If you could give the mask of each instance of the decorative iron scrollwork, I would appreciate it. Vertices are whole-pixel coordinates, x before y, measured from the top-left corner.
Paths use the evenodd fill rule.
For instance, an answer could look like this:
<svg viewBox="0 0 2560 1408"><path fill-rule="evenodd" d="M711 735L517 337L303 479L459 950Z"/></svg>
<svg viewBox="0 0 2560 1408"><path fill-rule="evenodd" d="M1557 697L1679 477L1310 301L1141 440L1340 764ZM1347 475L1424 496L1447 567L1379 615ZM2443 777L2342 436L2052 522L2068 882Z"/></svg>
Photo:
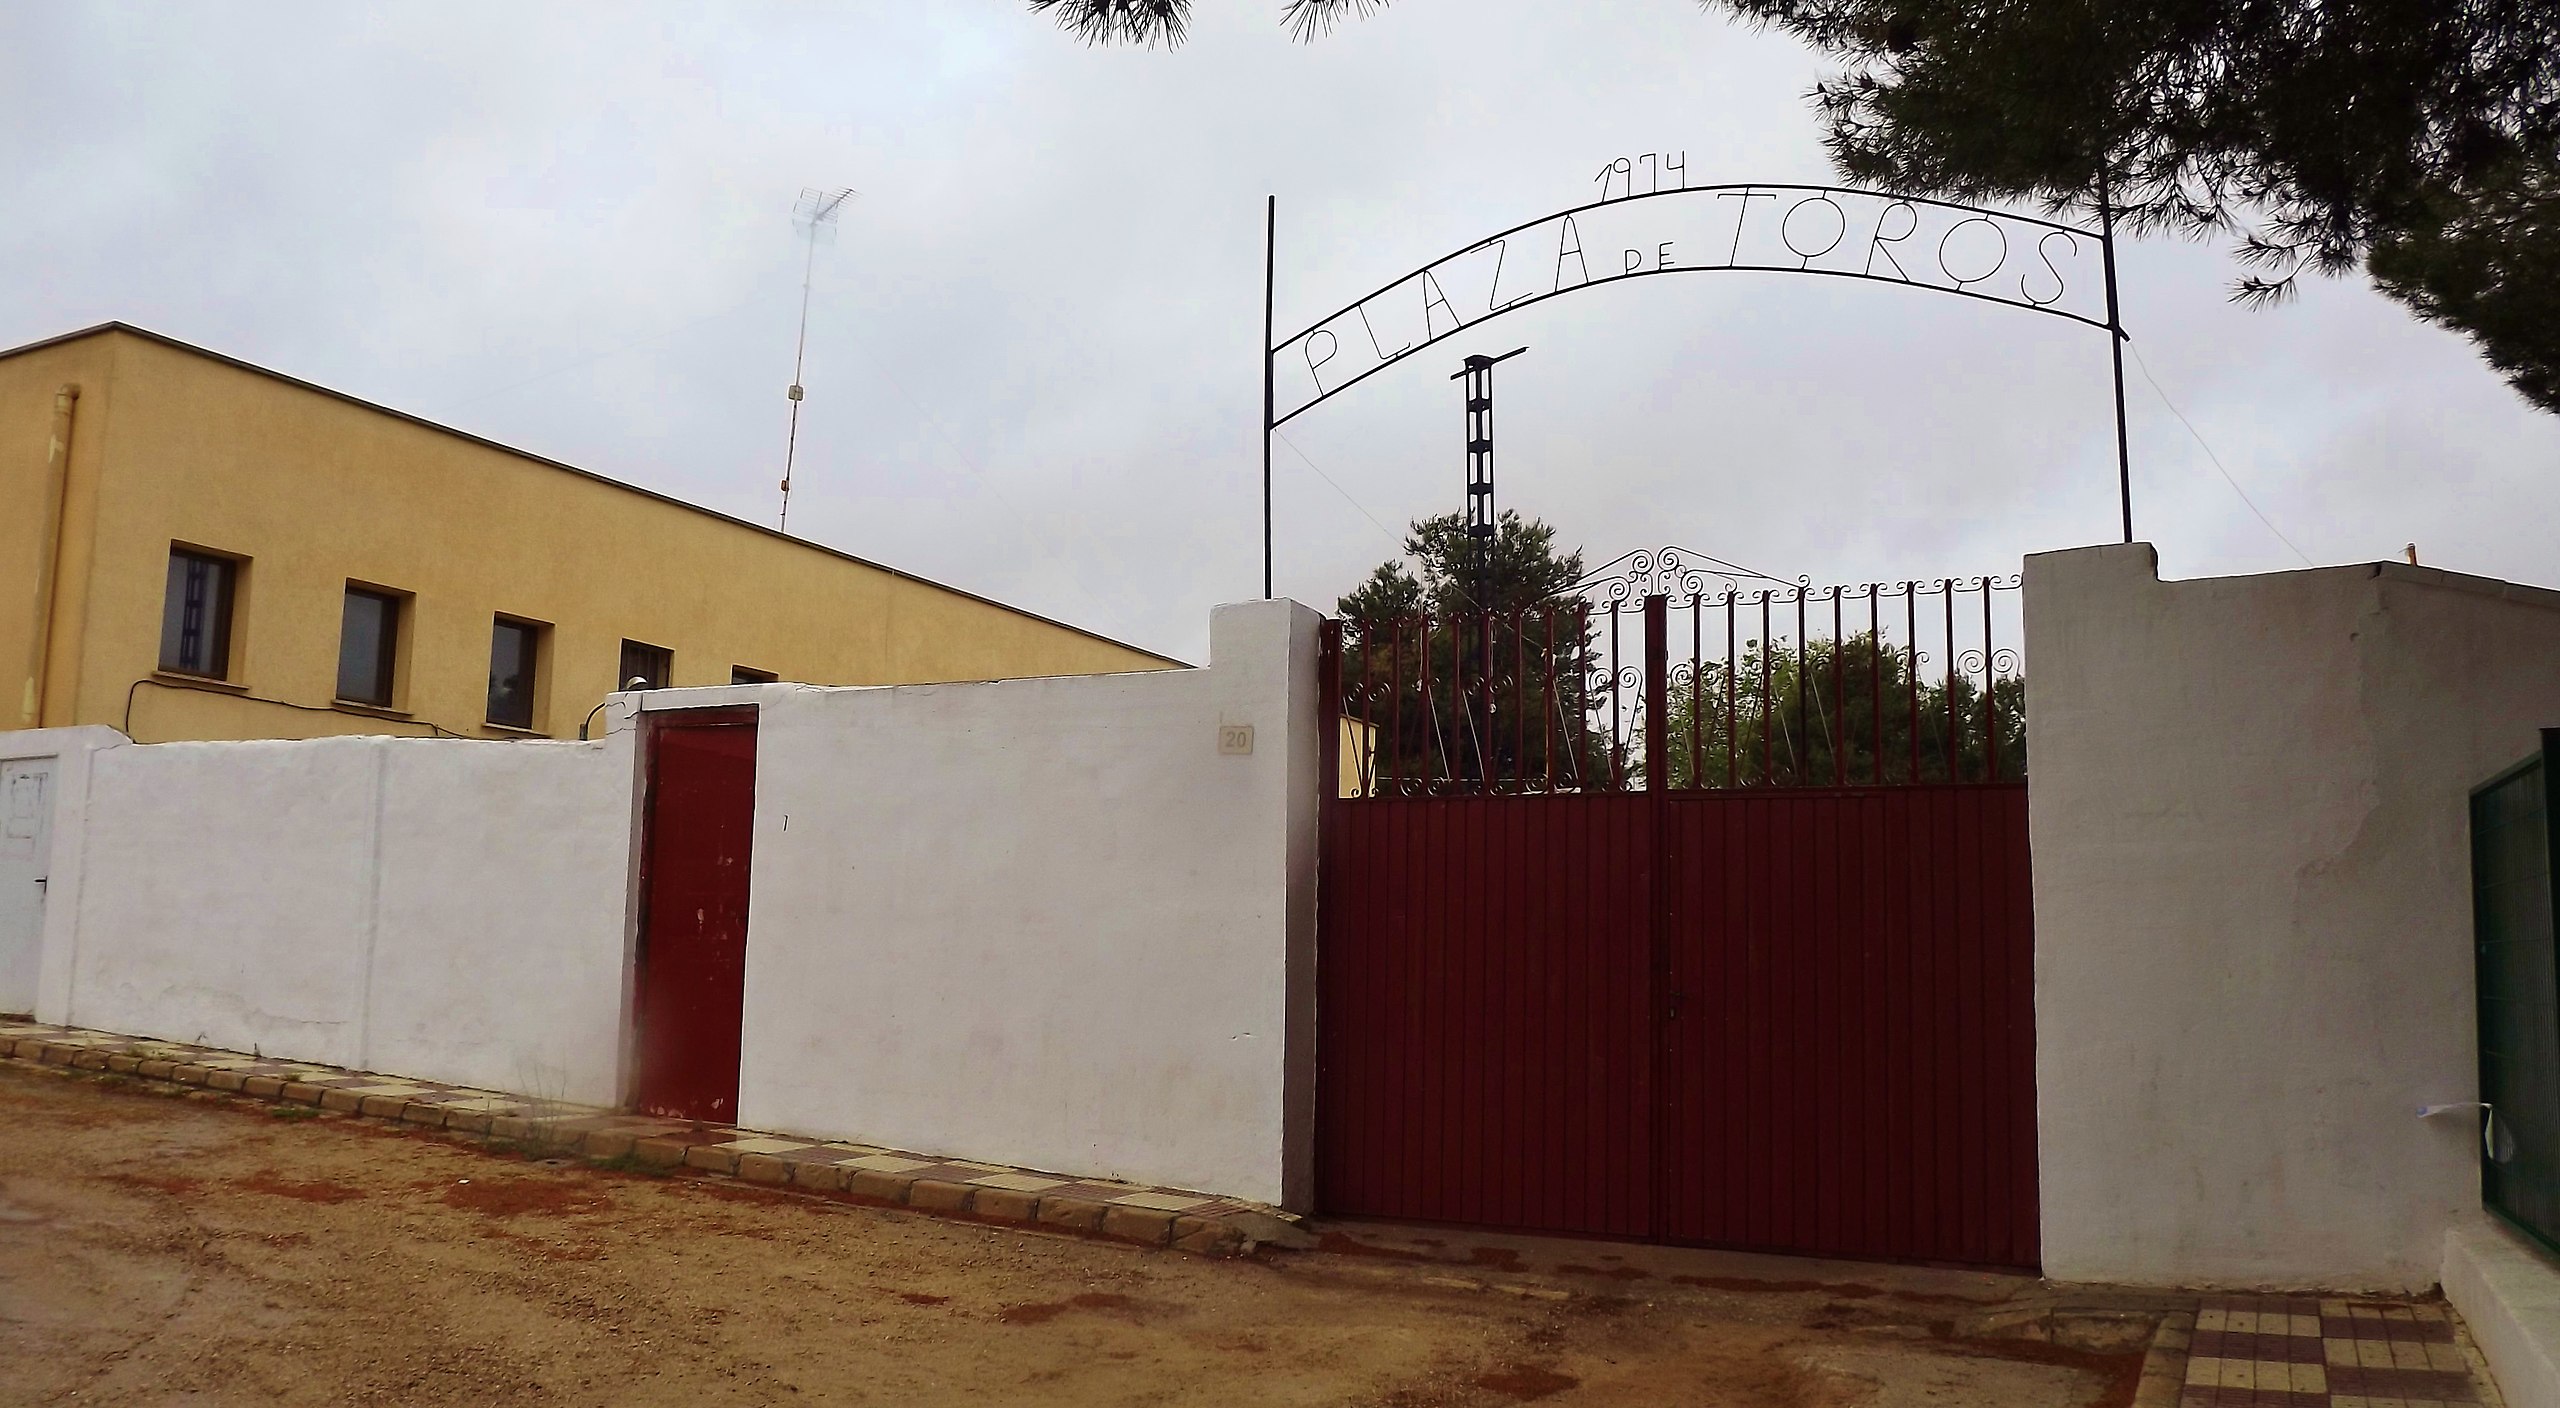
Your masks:
<svg viewBox="0 0 2560 1408"><path fill-rule="evenodd" d="M1782 580L1699 551L1673 546L1633 550L1589 572L1559 595L1566 597L1584 597L1601 604L1634 602L1653 595L1721 601L1740 592L1742 581L1753 580L1789 585ZM1794 585L1800 589L1810 583L1810 578L1799 578ZM1719 591L1709 591L1710 583L1720 585Z"/></svg>

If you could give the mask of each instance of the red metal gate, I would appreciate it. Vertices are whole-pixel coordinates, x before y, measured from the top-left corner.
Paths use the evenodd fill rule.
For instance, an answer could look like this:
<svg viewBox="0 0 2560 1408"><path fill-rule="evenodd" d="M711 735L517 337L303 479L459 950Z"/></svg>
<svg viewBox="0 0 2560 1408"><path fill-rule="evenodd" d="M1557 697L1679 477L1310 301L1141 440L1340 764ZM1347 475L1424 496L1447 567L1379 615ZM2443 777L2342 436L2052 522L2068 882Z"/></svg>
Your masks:
<svg viewBox="0 0 2560 1408"><path fill-rule="evenodd" d="M1320 924L1318 1142L1320 1202L1326 1211L1635 1237L1652 1232L1653 1072L1650 888L1657 809L1640 795L1391 799L1335 807L1325 843Z"/></svg>
<svg viewBox="0 0 2560 1408"><path fill-rule="evenodd" d="M643 715L647 766L641 924L633 1002L637 1060L633 1106L642 1113L724 1124L737 1119L758 715L748 708L659 712Z"/></svg>
<svg viewBox="0 0 2560 1408"><path fill-rule="evenodd" d="M1660 1079L1657 1232L1669 1240L1809 1253L2034 1267L2038 1260L2033 1064L2032 947L2023 783L1692 796L1661 794Z"/></svg>
<svg viewBox="0 0 2560 1408"><path fill-rule="evenodd" d="M1566 668L1536 657L1553 621L1407 623L1393 662L1358 657L1390 648L1374 624L1336 623L1326 653L1358 779L1325 808L1319 977L1318 1198L1328 1212L1839 1256L2031 1267L2038 1263L2026 784L1989 777L2006 740L2010 776L2025 766L2012 689L1986 647L1978 692L1917 681L1927 652L1874 635L1793 642L1795 688L1741 689L1772 651L1677 667L1664 648L1672 602L1648 600L1644 680L1606 666L1610 703L1577 708L1601 677L1577 664L1606 643L1582 618L1565 624ZM1449 737L1515 740L1450 766ZM1384 672L1398 684L1384 693L1360 681ZM1690 599L1698 615L1738 605Z"/></svg>

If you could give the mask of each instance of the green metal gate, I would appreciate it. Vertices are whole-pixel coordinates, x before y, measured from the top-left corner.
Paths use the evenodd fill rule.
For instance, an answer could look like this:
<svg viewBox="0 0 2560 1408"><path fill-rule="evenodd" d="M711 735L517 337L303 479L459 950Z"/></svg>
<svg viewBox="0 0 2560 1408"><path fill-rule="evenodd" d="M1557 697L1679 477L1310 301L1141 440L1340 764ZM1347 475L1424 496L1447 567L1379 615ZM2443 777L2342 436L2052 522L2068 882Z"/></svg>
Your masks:
<svg viewBox="0 0 2560 1408"><path fill-rule="evenodd" d="M2481 1100L2488 1105L2482 1170L2484 1203L2553 1248L2560 1249L2560 961L2555 960L2553 816L2560 813L2560 729L2543 730L2541 752L2476 790L2470 797Z"/></svg>

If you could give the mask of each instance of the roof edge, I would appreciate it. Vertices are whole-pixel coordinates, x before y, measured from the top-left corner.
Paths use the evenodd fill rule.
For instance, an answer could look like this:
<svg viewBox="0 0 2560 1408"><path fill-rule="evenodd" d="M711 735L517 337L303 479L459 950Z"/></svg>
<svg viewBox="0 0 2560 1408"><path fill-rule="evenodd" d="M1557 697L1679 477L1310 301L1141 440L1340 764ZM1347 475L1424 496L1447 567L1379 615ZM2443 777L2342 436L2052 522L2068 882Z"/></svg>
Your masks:
<svg viewBox="0 0 2560 1408"><path fill-rule="evenodd" d="M551 469L564 472L880 572L911 583L941 591L1180 668L1197 668L1191 663L1089 629L842 550L500 442L123 321L115 320L0 350L0 360L49 349L93 337L121 333L301 389Z"/></svg>

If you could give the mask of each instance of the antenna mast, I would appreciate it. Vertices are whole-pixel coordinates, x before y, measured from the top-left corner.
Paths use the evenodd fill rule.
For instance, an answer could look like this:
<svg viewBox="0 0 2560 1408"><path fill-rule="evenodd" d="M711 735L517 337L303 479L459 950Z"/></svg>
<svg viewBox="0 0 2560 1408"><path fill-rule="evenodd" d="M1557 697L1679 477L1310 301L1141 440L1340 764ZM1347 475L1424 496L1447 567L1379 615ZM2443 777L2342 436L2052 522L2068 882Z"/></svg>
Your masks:
<svg viewBox="0 0 2560 1408"><path fill-rule="evenodd" d="M802 383L809 304L813 282L815 249L823 233L832 240L836 217L842 204L856 192L848 188L832 190L805 187L794 209L794 225L805 233L808 251L804 271L804 285L792 383L786 393L791 406L785 470L780 483L782 502L778 527L786 531L796 449L797 418L804 395Z"/></svg>

